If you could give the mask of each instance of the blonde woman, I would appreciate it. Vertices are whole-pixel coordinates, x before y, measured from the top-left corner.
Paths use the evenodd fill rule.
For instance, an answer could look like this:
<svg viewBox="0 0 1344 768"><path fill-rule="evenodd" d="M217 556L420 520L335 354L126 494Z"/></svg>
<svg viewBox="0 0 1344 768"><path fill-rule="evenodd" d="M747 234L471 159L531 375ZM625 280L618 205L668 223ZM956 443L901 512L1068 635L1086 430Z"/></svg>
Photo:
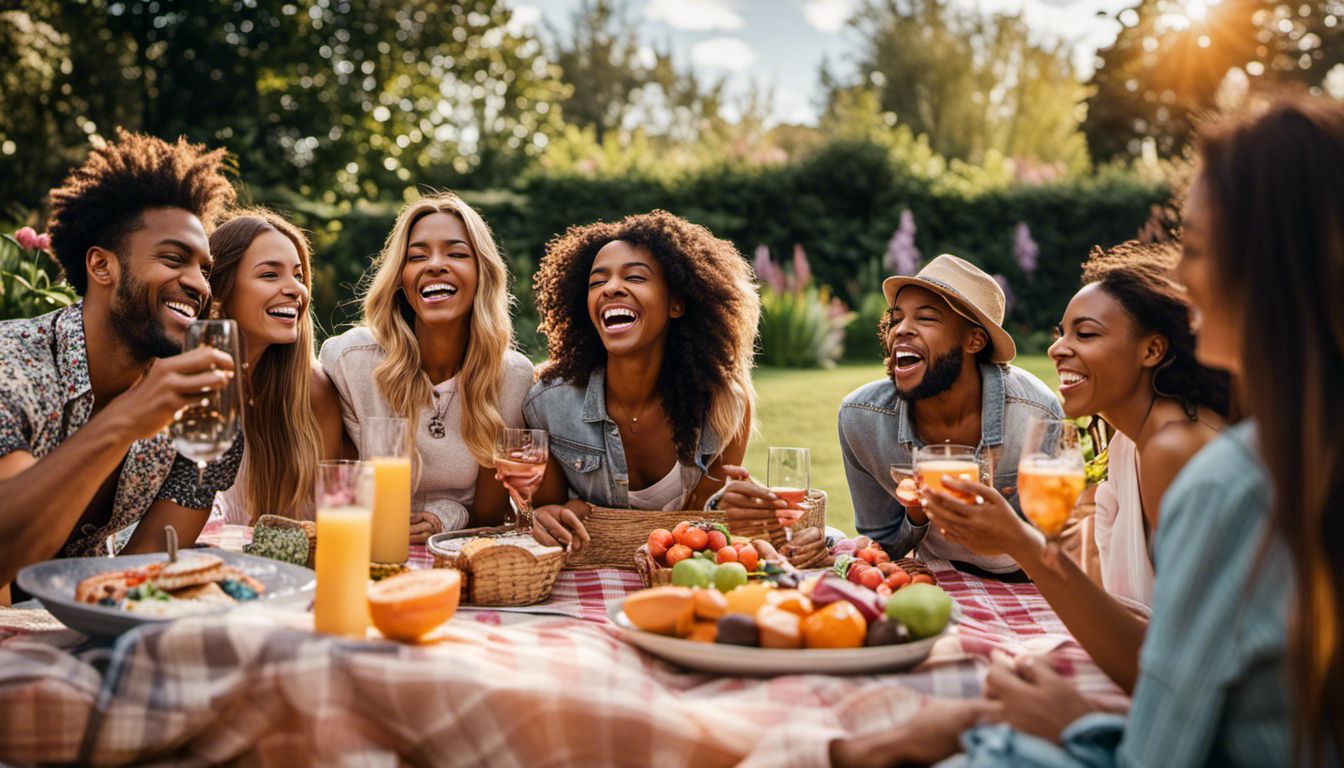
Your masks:
<svg viewBox="0 0 1344 768"><path fill-rule="evenodd" d="M522 426L521 403L534 378L532 364L513 348L506 267L488 226L473 209L453 193L440 193L405 205L374 265L374 275L365 292L361 325L323 344L320 361L339 391L346 429L357 446L361 438L360 423L372 417L402 416L409 421L417 456L412 506L411 541L422 542L435 532L503 522L509 504L507 492L494 475L492 451L501 428Z"/></svg>
<svg viewBox="0 0 1344 768"><path fill-rule="evenodd" d="M252 525L260 515L271 513L302 519L314 518L313 488L319 459L341 457L344 434L337 391L314 358L314 337L311 313L311 256L309 243L301 231L279 215L261 208L236 211L211 234L209 242L214 264L210 277L214 315L236 320L242 335L246 377L244 457L234 487L216 496L214 513L230 523Z"/></svg>

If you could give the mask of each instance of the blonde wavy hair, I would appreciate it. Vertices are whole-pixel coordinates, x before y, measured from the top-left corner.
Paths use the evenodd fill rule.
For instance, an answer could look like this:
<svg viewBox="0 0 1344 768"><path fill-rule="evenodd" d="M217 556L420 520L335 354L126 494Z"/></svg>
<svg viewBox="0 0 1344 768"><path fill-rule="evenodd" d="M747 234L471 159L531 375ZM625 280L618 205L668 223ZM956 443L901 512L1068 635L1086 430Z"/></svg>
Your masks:
<svg viewBox="0 0 1344 768"><path fill-rule="evenodd" d="M302 231L278 214L263 208L238 209L210 235L209 244L214 263L210 278L213 297L212 316L218 316L233 291L244 255L258 236L267 231L275 231L290 240L299 255L303 283L310 295L308 305L297 321L298 337L294 344L272 344L265 350L248 378L249 401L244 410L246 455L248 466L243 495L253 522L263 513L291 515L311 504L322 449L322 434L311 404L311 378L317 361L314 355L314 328L311 303L312 274L310 244Z"/></svg>
<svg viewBox="0 0 1344 768"><path fill-rule="evenodd" d="M447 213L463 221L477 262L478 280L470 317L470 335L464 361L459 371L462 437L472 456L483 466L492 465L496 437L505 424L499 405L504 374L504 359L513 342L507 268L488 225L473 208L452 192L442 192L405 204L374 265L374 273L363 295L363 322L386 354L373 376L393 411L408 420L410 434L417 433L420 410L432 401L432 384L422 370L421 351L414 331L414 314L402 291L402 271L406 261L411 229L418 220L433 213Z"/></svg>

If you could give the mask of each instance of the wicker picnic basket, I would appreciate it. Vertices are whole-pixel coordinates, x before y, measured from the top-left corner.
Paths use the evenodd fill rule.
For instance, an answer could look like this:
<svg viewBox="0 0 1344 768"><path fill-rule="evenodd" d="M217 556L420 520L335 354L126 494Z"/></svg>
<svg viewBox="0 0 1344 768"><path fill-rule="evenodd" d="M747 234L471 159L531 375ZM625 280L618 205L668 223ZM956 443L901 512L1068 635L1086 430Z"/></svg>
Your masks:
<svg viewBox="0 0 1344 768"><path fill-rule="evenodd" d="M663 511L617 509L591 506L584 523L591 542L568 559L566 569L614 568L629 569L636 566L631 554L645 544L652 530L663 528L670 530L683 520L717 522L726 524L733 535L767 539L778 548L786 539L783 526L771 521L729 523L723 510L697 510ZM795 533L809 527L825 528L826 496L825 491L813 490L809 496L810 510L790 527Z"/></svg>
<svg viewBox="0 0 1344 768"><path fill-rule="evenodd" d="M433 554L435 568L456 568L463 574L465 602L482 606L519 606L535 604L548 598L565 559L565 550L558 547L541 548L539 553L528 547L494 539L482 538L465 540L437 533L427 542L427 550Z"/></svg>

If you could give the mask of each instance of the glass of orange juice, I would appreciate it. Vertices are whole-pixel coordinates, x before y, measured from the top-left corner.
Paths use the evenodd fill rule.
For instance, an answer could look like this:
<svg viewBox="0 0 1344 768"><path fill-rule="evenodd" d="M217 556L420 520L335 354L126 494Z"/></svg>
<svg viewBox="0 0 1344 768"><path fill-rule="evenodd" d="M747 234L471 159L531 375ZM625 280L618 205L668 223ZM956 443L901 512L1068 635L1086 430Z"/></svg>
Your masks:
<svg viewBox="0 0 1344 768"><path fill-rule="evenodd" d="M372 468L374 483L374 495L372 503L371 560L378 563L404 563L408 557L412 475L411 464L411 447L407 420L403 418L370 418L362 423L361 457Z"/></svg>
<svg viewBox="0 0 1344 768"><path fill-rule="evenodd" d="M372 468L360 461L323 461L319 463L316 494L318 550L316 554L316 593L314 603L314 628L319 632L364 638L369 624L366 593L369 577L371 542L371 501L373 486Z"/></svg>
<svg viewBox="0 0 1344 768"><path fill-rule="evenodd" d="M914 465L921 487L942 491L969 504L977 503L977 497L947 488L942 483L942 476L949 476L969 482L981 482L983 464L974 447L954 444L937 444L918 447L914 453Z"/></svg>
<svg viewBox="0 0 1344 768"><path fill-rule="evenodd" d="M1036 419L1029 423L1018 467L1018 492L1022 510L1026 517L1049 538L1056 538L1063 530L1078 499L1085 487L1084 465L1079 428L1070 421L1055 419Z"/></svg>

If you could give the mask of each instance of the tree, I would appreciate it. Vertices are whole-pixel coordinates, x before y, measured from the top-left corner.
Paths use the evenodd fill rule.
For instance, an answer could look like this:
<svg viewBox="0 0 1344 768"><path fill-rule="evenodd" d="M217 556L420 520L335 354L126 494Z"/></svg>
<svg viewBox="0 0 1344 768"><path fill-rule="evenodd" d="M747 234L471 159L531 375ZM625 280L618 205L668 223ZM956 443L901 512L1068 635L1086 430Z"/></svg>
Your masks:
<svg viewBox="0 0 1344 768"><path fill-rule="evenodd" d="M1160 157L1178 156L1185 148L1200 115L1218 109L1218 92L1233 69L1252 91L1294 82L1319 87L1331 69L1344 60L1344 7L1334 1L1300 4L1282 4L1257 0L1229 0L1206 4L1200 0L1142 0L1139 5L1116 14L1121 28L1114 43L1098 52L1099 64L1090 83L1093 89L1083 126L1092 156L1101 159L1139 155L1146 140Z"/></svg>
<svg viewBox="0 0 1344 768"><path fill-rule="evenodd" d="M309 199L397 198L414 183L451 186L469 178L481 186L509 182L560 128L559 110L552 108L566 92L534 36L507 28L512 11L496 0L195 0L136 2L66 0L0 19L0 40L23 39L31 50L48 28L57 36L42 48L51 78L20 78L38 100L46 123L23 114L0 117L0 130L24 136L23 156L43 159L23 185L0 178L0 199L34 207L71 164L68 156L47 157L49 147L82 152L92 136L110 134L115 126L226 147L237 157L244 181L265 188L282 188Z"/></svg>
<svg viewBox="0 0 1344 768"><path fill-rule="evenodd" d="M862 39L854 77L846 81L823 69L822 76L829 112L844 103L846 91L872 89L877 93L881 109L917 135L926 136L933 149L947 158L980 161L992 153L1076 164L1084 148L1077 131L1076 107L1084 93L1074 74L1068 48L1062 41L1038 39L1019 15L984 14L941 0L868 0L850 22Z"/></svg>
<svg viewBox="0 0 1344 768"><path fill-rule="evenodd" d="M552 60L560 67L562 80L571 88L561 104L566 122L581 129L591 129L599 145L609 132L621 130L649 75L649 67L640 61L640 40L624 3L617 0L582 0L570 17L571 32L567 35L553 25L549 25L549 35L552 40Z"/></svg>

